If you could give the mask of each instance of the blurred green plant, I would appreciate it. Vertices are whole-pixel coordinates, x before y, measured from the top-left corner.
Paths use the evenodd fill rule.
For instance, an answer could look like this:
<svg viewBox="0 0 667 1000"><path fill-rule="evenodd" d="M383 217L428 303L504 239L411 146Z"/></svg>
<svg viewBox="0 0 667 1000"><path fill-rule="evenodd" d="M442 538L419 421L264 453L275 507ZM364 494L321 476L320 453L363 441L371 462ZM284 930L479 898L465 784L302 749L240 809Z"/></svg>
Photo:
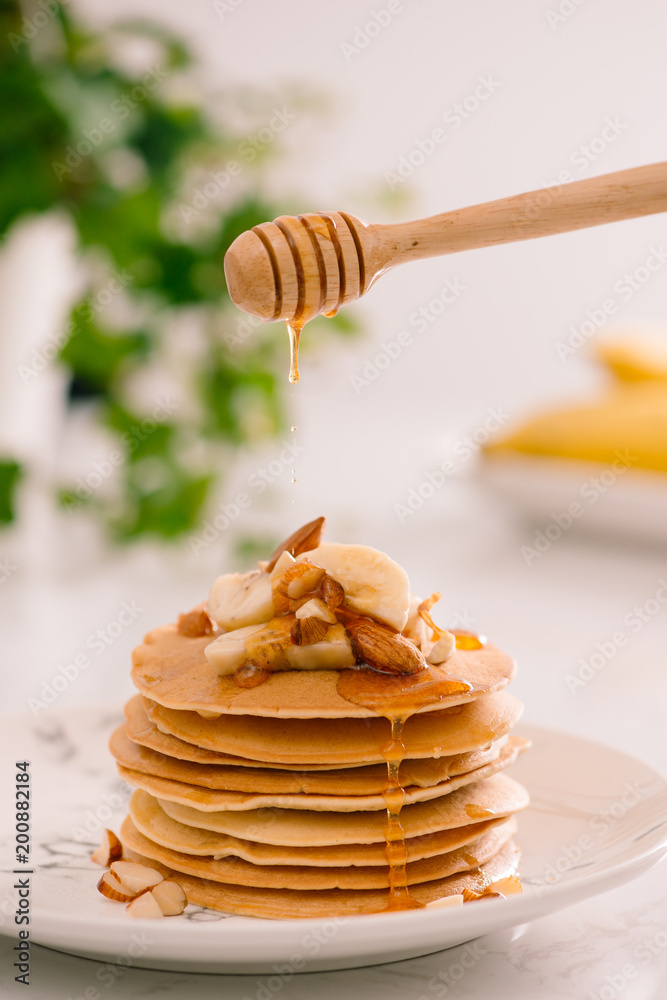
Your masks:
<svg viewBox="0 0 667 1000"><path fill-rule="evenodd" d="M96 418L119 445L112 498L81 484L59 485L59 499L70 511L82 505L97 510L116 539L131 539L150 534L168 538L192 531L237 448L280 433L285 427L286 349L283 330L254 324L231 307L223 280L222 259L227 248L239 233L282 212L264 191L281 134L295 112L249 92L221 96L224 125L193 95L192 58L182 43L153 24L120 24L101 33L80 26L72 10L50 0L23 9L17 0L0 0L0 87L4 110L0 131L0 237L21 215L59 209L73 221L89 283L73 312L60 358L71 374L70 405L93 401ZM186 404L164 409L159 421L150 417L159 391L146 403L145 381L166 375L183 389ZM5 523L13 517L13 492L21 470L11 455L0 466L0 516ZM348 314L324 324L342 335L356 331ZM127 49L145 46L140 71L128 68ZM245 128L231 124L247 104ZM180 335L188 346L173 347Z"/></svg>

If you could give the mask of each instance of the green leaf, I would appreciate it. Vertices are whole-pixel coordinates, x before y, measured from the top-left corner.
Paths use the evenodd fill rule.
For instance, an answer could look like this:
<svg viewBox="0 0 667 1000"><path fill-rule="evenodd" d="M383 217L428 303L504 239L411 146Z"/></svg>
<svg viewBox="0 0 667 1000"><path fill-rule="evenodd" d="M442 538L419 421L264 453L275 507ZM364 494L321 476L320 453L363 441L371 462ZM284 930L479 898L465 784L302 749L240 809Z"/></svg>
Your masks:
<svg viewBox="0 0 667 1000"><path fill-rule="evenodd" d="M136 481L130 480L131 503L124 517L114 523L115 535L122 540L130 540L149 533L166 539L172 539L195 529L198 525L209 489L214 479L213 475L194 477L180 470L173 470L171 480L154 491L144 494Z"/></svg>
<svg viewBox="0 0 667 1000"><path fill-rule="evenodd" d="M104 332L95 322L88 302L84 302L75 308L72 314L73 332L61 350L59 359L70 368L73 378L81 392L90 395L104 395L109 393L112 384L125 361L146 358L150 343L148 335L143 332L112 334Z"/></svg>
<svg viewBox="0 0 667 1000"><path fill-rule="evenodd" d="M22 473L22 466L14 460L0 460L0 524L10 524L16 517L15 505L15 490Z"/></svg>
<svg viewBox="0 0 667 1000"><path fill-rule="evenodd" d="M129 462L136 463L149 456L163 458L170 457L174 443L176 428L174 424L167 421L157 421L152 418L133 413L112 399L105 415L106 425L120 434L120 443Z"/></svg>

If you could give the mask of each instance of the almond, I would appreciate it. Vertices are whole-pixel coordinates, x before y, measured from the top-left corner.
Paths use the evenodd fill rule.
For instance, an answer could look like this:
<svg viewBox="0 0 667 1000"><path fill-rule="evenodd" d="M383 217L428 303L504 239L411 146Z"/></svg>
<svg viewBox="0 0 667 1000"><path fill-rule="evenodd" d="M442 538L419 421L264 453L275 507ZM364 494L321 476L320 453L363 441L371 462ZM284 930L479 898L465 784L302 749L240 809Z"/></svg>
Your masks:
<svg viewBox="0 0 667 1000"><path fill-rule="evenodd" d="M100 846L92 853L91 858L93 861L105 867L109 867L111 863L122 858L122 845L119 839L111 830L105 829Z"/></svg>
<svg viewBox="0 0 667 1000"><path fill-rule="evenodd" d="M139 895L127 905L126 910L129 916L140 919L161 919L165 916L157 900L149 890Z"/></svg>
<svg viewBox="0 0 667 1000"><path fill-rule="evenodd" d="M320 619L315 617L297 618L292 622L291 631L292 642L296 645L310 645L319 641L326 635L329 625Z"/></svg>
<svg viewBox="0 0 667 1000"><path fill-rule="evenodd" d="M433 645L427 654L426 659L429 664L437 665L445 662L451 655L456 647L456 638L450 631L444 631Z"/></svg>
<svg viewBox="0 0 667 1000"><path fill-rule="evenodd" d="M320 543L324 534L326 521L324 517L320 517L306 524L292 534L274 550L266 566L265 571L270 573L274 567L277 560L285 550L289 552L293 557L316 548Z"/></svg>
<svg viewBox="0 0 667 1000"><path fill-rule="evenodd" d="M339 607L343 604L345 597L345 593L343 588L340 583L326 573L320 586L321 598L331 610Z"/></svg>
<svg viewBox="0 0 667 1000"><path fill-rule="evenodd" d="M214 630L213 622L206 612L201 608L196 608L189 612L179 615L177 627L179 634L189 637L197 637L212 634Z"/></svg>
<svg viewBox="0 0 667 1000"><path fill-rule="evenodd" d="M169 879L165 879L157 885L151 890L151 894L157 902L164 916L178 915L182 913L187 905L187 898L181 886L176 881Z"/></svg>
<svg viewBox="0 0 667 1000"><path fill-rule="evenodd" d="M308 618L318 618L330 624L335 624L337 621L335 614L331 611L323 601L317 598L313 598L308 601L299 608L296 612L296 617L301 619Z"/></svg>
<svg viewBox="0 0 667 1000"><path fill-rule="evenodd" d="M117 861L112 863L111 870L118 880L122 891L132 895L144 892L162 880L163 876L156 870L148 866L137 863L125 861Z"/></svg>
<svg viewBox="0 0 667 1000"><path fill-rule="evenodd" d="M517 875L511 875L491 883L487 888L486 892L507 896L517 894L521 894L523 890L521 883Z"/></svg>
<svg viewBox="0 0 667 1000"><path fill-rule="evenodd" d="M390 627L367 618L359 618L352 615L345 615L343 621L350 636L358 659L379 670L393 674L406 675L414 674L426 669L426 662L423 655L412 642Z"/></svg>
<svg viewBox="0 0 667 1000"><path fill-rule="evenodd" d="M116 877L113 872L107 871L101 877L97 884L98 891L107 898L114 901L127 902L135 898L137 893L124 891L119 881Z"/></svg>
<svg viewBox="0 0 667 1000"><path fill-rule="evenodd" d="M308 593L316 590L324 576L325 571L321 568L307 562L301 562L298 567L305 567L302 571L289 582L287 586L287 594L292 600L299 599Z"/></svg>

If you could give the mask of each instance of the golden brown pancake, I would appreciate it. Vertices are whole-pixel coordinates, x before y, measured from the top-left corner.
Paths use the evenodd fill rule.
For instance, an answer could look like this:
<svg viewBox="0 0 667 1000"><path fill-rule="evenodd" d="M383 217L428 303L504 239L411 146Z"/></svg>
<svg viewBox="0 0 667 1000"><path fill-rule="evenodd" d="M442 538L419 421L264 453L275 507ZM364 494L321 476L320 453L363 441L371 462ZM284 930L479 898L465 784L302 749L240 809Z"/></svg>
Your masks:
<svg viewBox="0 0 667 1000"><path fill-rule="evenodd" d="M212 640L212 636L190 637L180 634L175 625L166 625L149 632L142 645L134 649L132 677L135 685L146 697L168 709L215 712L227 715L250 715L278 719L312 719L371 718L375 713L342 697L338 692L339 670L292 670L275 672L263 683L250 689L238 688L233 675L219 677L205 658L204 649ZM461 679L471 685L470 691L443 698L434 695L432 702L421 707L419 712L438 711L445 707L470 701L482 695L502 690L515 674L515 662L491 643L477 650L456 650L446 663L446 670L436 667L428 667L432 677Z"/></svg>
<svg viewBox="0 0 667 1000"><path fill-rule="evenodd" d="M389 888L388 867L375 866L323 867L314 866L256 865L237 857L231 856L216 860L212 857L204 858L175 851L157 844L139 832L128 815L121 826L120 839L129 848L183 873L219 882L263 888L290 889L358 889ZM406 877L408 885L440 878L476 868L490 860L512 836L516 830L516 821L511 818L488 831L471 844L447 853L412 862L406 865Z"/></svg>
<svg viewBox="0 0 667 1000"><path fill-rule="evenodd" d="M287 794L271 793L265 794L211 789L127 768L118 764L119 775L128 783L149 792L155 796L188 805L203 811L234 810L249 810L273 808L324 811L352 812L362 810L386 810L386 801L382 794L369 795L323 794ZM404 804L427 801L450 793L457 789L490 776L504 769L516 759L518 748L508 743L495 761L462 775L457 775L433 786L404 786Z"/></svg>
<svg viewBox="0 0 667 1000"><path fill-rule="evenodd" d="M157 800L146 792L135 789L129 803L130 815L138 831L157 844L186 854L217 857L236 856L257 865L312 865L326 867L337 867L342 865L379 866L387 867L385 844L339 844L322 847L291 847L257 843L185 825L170 818L164 811ZM445 853L472 843L493 826L506 821L504 817L406 839L407 861L415 861Z"/></svg>
<svg viewBox="0 0 667 1000"><path fill-rule="evenodd" d="M373 763L381 760L390 736L390 724L387 719L375 716L369 719L342 718L306 719L259 718L251 715L227 715L211 720L202 719L196 712L169 709L146 699L145 705L148 715L161 731L210 750L234 754L261 762L278 760L296 765L318 763L337 764ZM406 758L434 758L464 753L489 746L509 732L519 719L522 711L521 702L504 692L483 696L472 702L443 710L414 715L407 719L403 731Z"/></svg>
<svg viewBox="0 0 667 1000"><path fill-rule="evenodd" d="M191 903L228 913L272 919L299 918L334 918L387 910L388 898L387 890L293 890L263 889L222 883L183 874L128 847L126 853L128 859L151 866L161 872L164 877L176 880L182 887ZM520 859L519 850L511 839L489 862L472 871L426 882L411 887L411 894L419 903L426 904L449 895L462 894L466 889L481 894L494 882L515 873Z"/></svg>
<svg viewBox="0 0 667 1000"><path fill-rule="evenodd" d="M387 785L387 771L386 764L319 772L301 771L278 771L270 769L199 764L172 758L134 743L127 737L125 727L120 726L111 736L109 747L117 762L127 769L211 789L251 793L363 795L381 793ZM421 761L403 762L400 773L402 786L431 787L445 780L497 761L503 746L519 752L528 744L519 738L510 736L495 742L489 751L443 758L437 761ZM508 766L516 757L515 751L503 766Z"/></svg>
<svg viewBox="0 0 667 1000"><path fill-rule="evenodd" d="M293 771L290 763L260 762L206 749L161 732L147 714L142 696L136 695L125 705L126 735L132 742L177 761L188 761L211 766L224 765L226 778L237 783L238 790L262 790L255 785L255 779L269 781L269 774L278 771ZM435 784L450 776L472 770L495 759L508 738L503 736L489 747L447 757L414 759L406 759L401 766L402 783L424 786ZM299 764L298 779L302 782L318 781L317 789L328 790L329 784L336 781L334 770L344 771L346 784L355 773L366 783L378 782L377 791L385 787L387 774L386 762L382 760L376 764L368 765L361 764L353 765ZM291 786L293 779L290 773L285 779L286 784L277 786L284 778L275 774L275 784L265 790L297 790ZM244 779L240 768L251 768L252 778ZM121 760L127 766L139 770L149 769ZM312 777L318 772L324 772L319 780ZM206 780L195 782L211 788ZM310 787L305 786L299 790L307 791ZM204 770L207 775L215 773ZM245 781L254 781L246 786Z"/></svg>
<svg viewBox="0 0 667 1000"><path fill-rule="evenodd" d="M177 759L207 764L221 764L255 768L259 762L234 755L218 752L201 747L160 731L152 720L148 717L145 705L149 701L137 693L125 706L126 728L128 737L135 742ZM291 770L293 766L290 762L261 761L261 767L282 770ZM300 766L310 771L329 770L337 766L342 768L350 765L309 764Z"/></svg>
<svg viewBox="0 0 667 1000"><path fill-rule="evenodd" d="M292 846L324 846L340 844L385 843L386 814L383 810L347 813L274 808L243 811L208 812L165 799L159 799L160 806L170 817L187 825L262 843ZM508 815L527 807L529 795L520 784L504 774L496 775L470 784L437 799L405 806L401 812L401 823L408 838Z"/></svg>

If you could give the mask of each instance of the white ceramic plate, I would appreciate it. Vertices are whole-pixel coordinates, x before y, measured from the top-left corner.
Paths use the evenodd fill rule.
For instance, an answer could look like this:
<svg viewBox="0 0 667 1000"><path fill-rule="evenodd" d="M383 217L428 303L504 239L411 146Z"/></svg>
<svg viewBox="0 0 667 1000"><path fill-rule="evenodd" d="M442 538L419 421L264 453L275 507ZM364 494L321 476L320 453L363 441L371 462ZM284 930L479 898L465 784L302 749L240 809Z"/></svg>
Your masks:
<svg viewBox="0 0 667 1000"><path fill-rule="evenodd" d="M476 480L511 504L512 508L544 531L548 528L557 536L560 527L568 524L569 504L578 504L571 526L574 531L590 531L667 544L667 519L664 514L667 503L667 474L629 468L619 464L616 469L604 464L549 457L522 455L501 455L480 460L474 473Z"/></svg>
<svg viewBox="0 0 667 1000"><path fill-rule="evenodd" d="M521 816L518 841L522 849L523 896L489 900L450 909L433 909L328 920L269 921L225 915L191 906L183 916L157 921L138 921L127 917L123 906L103 899L95 888L101 869L88 859L103 827L118 828L130 792L120 783L106 749L106 737L120 718L120 713L91 708L59 712L54 709L35 719L5 719L0 740L4 760L30 760L33 818L32 941L58 950L102 961L163 970L268 974L277 992L296 972L350 968L425 955L544 915L627 881L654 866L667 852L667 781L647 766L615 750L557 732L523 726L521 730L535 745L510 771L532 792L532 806ZM2 828L2 871L0 931L13 936L17 892L13 887L13 830Z"/></svg>

